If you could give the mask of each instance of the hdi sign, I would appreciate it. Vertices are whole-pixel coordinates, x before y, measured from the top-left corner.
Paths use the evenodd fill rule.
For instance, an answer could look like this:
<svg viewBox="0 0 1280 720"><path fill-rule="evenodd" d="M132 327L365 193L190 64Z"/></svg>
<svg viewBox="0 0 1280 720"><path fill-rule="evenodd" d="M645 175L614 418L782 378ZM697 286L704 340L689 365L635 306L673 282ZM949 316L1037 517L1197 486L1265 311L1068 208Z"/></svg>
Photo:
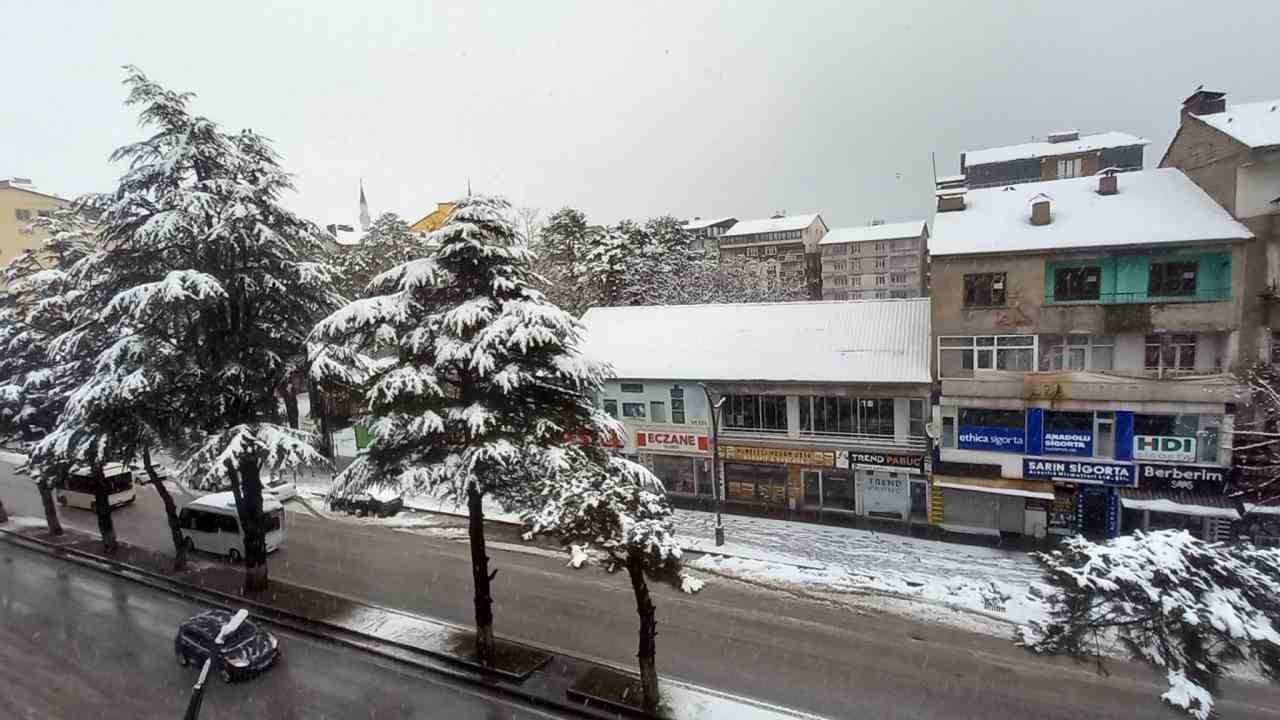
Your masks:
<svg viewBox="0 0 1280 720"><path fill-rule="evenodd" d="M1133 458L1137 460L1159 460L1192 462L1196 460L1197 441L1195 437L1135 435L1133 442Z"/></svg>

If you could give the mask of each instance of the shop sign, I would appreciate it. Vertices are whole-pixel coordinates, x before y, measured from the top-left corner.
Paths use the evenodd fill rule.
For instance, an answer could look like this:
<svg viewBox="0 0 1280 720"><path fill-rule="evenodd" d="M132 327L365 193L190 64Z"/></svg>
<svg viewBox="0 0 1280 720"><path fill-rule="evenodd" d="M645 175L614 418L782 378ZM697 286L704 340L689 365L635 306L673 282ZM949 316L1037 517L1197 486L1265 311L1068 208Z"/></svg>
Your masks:
<svg viewBox="0 0 1280 720"><path fill-rule="evenodd" d="M1046 430L1043 434L1043 450L1045 454L1056 454L1089 457L1093 455L1093 435L1091 431L1085 430Z"/></svg>
<svg viewBox="0 0 1280 720"><path fill-rule="evenodd" d="M615 433L611 433L601 436L594 436L589 433L581 432L568 432L564 434L564 439L567 444L588 445L598 445L602 447L618 449L624 447L623 442L623 437Z"/></svg>
<svg viewBox="0 0 1280 720"><path fill-rule="evenodd" d="M922 473L924 469L924 456L848 451L848 457L851 464L869 465L897 469L907 469Z"/></svg>
<svg viewBox="0 0 1280 720"><path fill-rule="evenodd" d="M1135 435L1133 441L1133 459L1138 460L1155 460L1192 462L1196 460L1197 441L1195 437Z"/></svg>
<svg viewBox="0 0 1280 720"><path fill-rule="evenodd" d="M1059 480L1089 484L1098 484L1122 487L1136 487L1135 465L1129 464L1025 458L1023 462L1023 477L1029 479Z"/></svg>
<svg viewBox="0 0 1280 720"><path fill-rule="evenodd" d="M708 452L709 440L708 436L691 433L638 431L636 435L636 449L657 450L668 450L702 452Z"/></svg>
<svg viewBox="0 0 1280 720"><path fill-rule="evenodd" d="M1191 491L1217 490L1225 486L1228 479L1228 468L1219 468L1143 463L1138 466L1140 487L1146 488Z"/></svg>
<svg viewBox="0 0 1280 720"><path fill-rule="evenodd" d="M961 449L986 450L1023 453L1025 449L1025 434L1023 428L960 425L957 445Z"/></svg>
<svg viewBox="0 0 1280 720"><path fill-rule="evenodd" d="M869 474L861 479L864 511L867 515L894 516L904 519L909 503L909 480L904 477L890 478Z"/></svg>
<svg viewBox="0 0 1280 720"><path fill-rule="evenodd" d="M797 449L768 448L728 445L720 445L718 448L720 456L725 459L767 463L831 467L835 466L835 452Z"/></svg>

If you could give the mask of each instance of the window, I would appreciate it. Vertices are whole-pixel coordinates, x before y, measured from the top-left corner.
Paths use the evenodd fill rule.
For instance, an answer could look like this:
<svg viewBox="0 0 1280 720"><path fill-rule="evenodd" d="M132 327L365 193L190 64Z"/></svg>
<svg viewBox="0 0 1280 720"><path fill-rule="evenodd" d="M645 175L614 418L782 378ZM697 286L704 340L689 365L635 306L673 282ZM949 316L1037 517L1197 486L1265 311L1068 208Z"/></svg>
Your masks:
<svg viewBox="0 0 1280 720"><path fill-rule="evenodd" d="M832 268L837 271L843 271L847 269L847 262L843 261L833 263Z"/></svg>
<svg viewBox="0 0 1280 720"><path fill-rule="evenodd" d="M876 275L875 278L876 282L875 283L877 286L885 284L886 280L886 275Z"/></svg>
<svg viewBox="0 0 1280 720"><path fill-rule="evenodd" d="M943 447L956 447L956 418L951 416L944 416L942 419L942 443Z"/></svg>
<svg viewBox="0 0 1280 720"><path fill-rule="evenodd" d="M746 255L749 257L758 257L758 248L754 247L746 248Z"/></svg>
<svg viewBox="0 0 1280 720"><path fill-rule="evenodd" d="M856 287L860 287L861 283L861 276L859 275L850 276L851 284Z"/></svg>
<svg viewBox="0 0 1280 720"><path fill-rule="evenodd" d="M890 282L893 284L905 284L907 281L907 273L890 273Z"/></svg>
<svg viewBox="0 0 1280 720"><path fill-rule="evenodd" d="M885 398L851 398L816 396L803 396L799 398L800 426L802 433L851 435L856 434L894 436L894 400ZM921 405L920 412L923 418L923 401L916 400Z"/></svg>
<svg viewBox="0 0 1280 720"><path fill-rule="evenodd" d="M629 418L642 419L646 418L646 411L645 404L641 402L623 402L622 405L623 418Z"/></svg>
<svg viewBox="0 0 1280 720"><path fill-rule="evenodd" d="M17 221L28 221L32 219L32 211L28 209L15 209L15 216Z"/></svg>
<svg viewBox="0 0 1280 720"><path fill-rule="evenodd" d="M964 274L964 307L979 307L1002 306L1006 303L1005 281L1007 277L1005 273Z"/></svg>
<svg viewBox="0 0 1280 720"><path fill-rule="evenodd" d="M1094 455L1098 457L1115 458L1114 416L1113 412L1096 412L1095 417L1095 444Z"/></svg>
<svg viewBox="0 0 1280 720"><path fill-rule="evenodd" d="M665 403L658 401L652 401L649 403L650 417L651 421L657 423L666 423L666 416Z"/></svg>
<svg viewBox="0 0 1280 720"><path fill-rule="evenodd" d="M1100 296L1100 282L1101 268L1097 265L1071 268L1058 268L1054 274L1054 301L1075 301L1098 300Z"/></svg>
<svg viewBox="0 0 1280 720"><path fill-rule="evenodd" d="M886 268L886 258L876 258L874 262L874 269L878 270L882 270Z"/></svg>
<svg viewBox="0 0 1280 720"><path fill-rule="evenodd" d="M218 515L218 523L219 531L221 532L233 534L239 534L239 526L236 518L228 515Z"/></svg>
<svg viewBox="0 0 1280 720"><path fill-rule="evenodd" d="M763 248L765 256L773 256L777 254L777 246L770 246Z"/></svg>
<svg viewBox="0 0 1280 720"><path fill-rule="evenodd" d="M671 411L671 422L675 424L682 424L686 423L684 393L682 388L678 386L674 386L670 389Z"/></svg>
<svg viewBox="0 0 1280 720"><path fill-rule="evenodd" d="M1083 167L1081 158L1057 160L1057 178L1059 179L1080 177L1083 173Z"/></svg>
<svg viewBox="0 0 1280 720"><path fill-rule="evenodd" d="M981 336L939 337L939 366L943 377L972 377L974 369L989 370L993 369L1026 372L1035 370L1035 336L1025 335Z"/></svg>
<svg viewBox="0 0 1280 720"><path fill-rule="evenodd" d="M896 251L914 250L916 247L916 239L901 239L894 241L893 245Z"/></svg>
<svg viewBox="0 0 1280 720"><path fill-rule="evenodd" d="M1113 365L1114 345L1114 338L1110 336L1071 335L1067 336L1053 335L1040 336L1040 355L1039 370L1044 371L1075 370L1111 370Z"/></svg>
<svg viewBox="0 0 1280 720"><path fill-rule="evenodd" d="M838 286L847 286L848 278L844 276L837 276L833 278L833 285Z"/></svg>
<svg viewBox="0 0 1280 720"><path fill-rule="evenodd" d="M201 511L197 512L192 511L192 520L194 529L199 532L214 533L218 532L220 523L217 515Z"/></svg>
<svg viewBox="0 0 1280 720"><path fill-rule="evenodd" d="M722 409L725 428L732 429L774 431L787 431L786 396L754 395L727 395L725 404Z"/></svg>
<svg viewBox="0 0 1280 720"><path fill-rule="evenodd" d="M609 415L614 418L618 418L618 404L616 400L612 399L605 399L603 402L603 410Z"/></svg>
<svg viewBox="0 0 1280 720"><path fill-rule="evenodd" d="M620 389L622 393L644 393L644 388L643 384L637 383L620 383Z"/></svg>
<svg viewBox="0 0 1280 720"><path fill-rule="evenodd" d="M1166 377L1189 374L1195 372L1196 356L1196 336L1192 334L1153 334L1145 336L1144 368L1148 374L1157 377Z"/></svg>
<svg viewBox="0 0 1280 720"><path fill-rule="evenodd" d="M886 244L883 242L877 242L875 245L875 250L877 254L884 254L886 249Z"/></svg>
<svg viewBox="0 0 1280 720"><path fill-rule="evenodd" d="M52 217L52 210L45 209L37 211L37 216L41 218L47 218Z"/></svg>
<svg viewBox="0 0 1280 720"><path fill-rule="evenodd" d="M1194 262L1164 262L1150 264L1148 290L1148 295L1163 296L1182 296L1195 295L1196 291L1198 264Z"/></svg>
<svg viewBox="0 0 1280 720"><path fill-rule="evenodd" d="M909 424L908 435L914 437L921 437L925 436L925 402L921 399L909 399Z"/></svg>

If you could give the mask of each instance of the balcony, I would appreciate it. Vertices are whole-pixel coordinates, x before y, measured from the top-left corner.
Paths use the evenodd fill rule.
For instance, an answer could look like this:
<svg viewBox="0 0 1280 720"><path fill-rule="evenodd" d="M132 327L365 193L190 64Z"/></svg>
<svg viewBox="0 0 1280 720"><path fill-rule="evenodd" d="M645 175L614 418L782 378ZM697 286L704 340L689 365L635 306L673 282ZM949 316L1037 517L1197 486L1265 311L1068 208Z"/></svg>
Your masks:
<svg viewBox="0 0 1280 720"><path fill-rule="evenodd" d="M1095 297L1090 297L1057 299L1051 289L1046 294L1044 300L1045 305L1061 306L1066 305L1125 304L1147 304L1225 301L1231 298L1231 287L1220 288L1197 288L1196 292L1190 294L1170 295L1153 295L1145 291L1113 292L1098 293Z"/></svg>

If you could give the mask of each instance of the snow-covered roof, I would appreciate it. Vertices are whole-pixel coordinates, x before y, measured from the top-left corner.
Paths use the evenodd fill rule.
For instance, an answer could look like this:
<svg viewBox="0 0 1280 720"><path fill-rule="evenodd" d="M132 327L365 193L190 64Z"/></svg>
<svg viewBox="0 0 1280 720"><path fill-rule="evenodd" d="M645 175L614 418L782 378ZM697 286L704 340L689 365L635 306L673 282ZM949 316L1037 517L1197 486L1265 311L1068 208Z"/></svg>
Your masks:
<svg viewBox="0 0 1280 720"><path fill-rule="evenodd" d="M187 507L201 508L225 511L229 510L236 511L234 495L231 491L220 492L207 494L187 503ZM277 499L263 495L263 512L271 512L281 510L283 506Z"/></svg>
<svg viewBox="0 0 1280 720"><path fill-rule="evenodd" d="M804 229L810 226L820 216L816 213L809 214L740 221L727 231L723 236L732 236L749 235L761 233Z"/></svg>
<svg viewBox="0 0 1280 720"><path fill-rule="evenodd" d="M966 181L966 176L962 174L958 175L941 176L936 178L935 182L940 184L960 183Z"/></svg>
<svg viewBox="0 0 1280 720"><path fill-rule="evenodd" d="M1252 148L1257 148L1280 145L1280 99L1231 105L1224 112L1206 115L1195 115L1198 119Z"/></svg>
<svg viewBox="0 0 1280 720"><path fill-rule="evenodd" d="M849 227L832 229L818 244L825 245L852 242L872 241L905 238L913 238L921 236L925 229L925 220L912 221L866 226Z"/></svg>
<svg viewBox="0 0 1280 720"><path fill-rule="evenodd" d="M931 383L929 355L929 302L928 298L883 300L590 308L581 319L586 329L582 350L587 357L610 363L619 379L849 383Z"/></svg>
<svg viewBox="0 0 1280 720"><path fill-rule="evenodd" d="M1180 492L1165 493L1141 489L1123 488L1120 492L1120 503L1127 509L1179 514L1203 517L1215 517L1233 520L1237 520L1241 517L1229 499L1221 496Z"/></svg>
<svg viewBox="0 0 1280 720"><path fill-rule="evenodd" d="M1031 158L1059 156L1099 150L1149 144L1147 139L1121 132L1112 131L1081 137L1077 140L1052 143L1047 141L1034 142L968 151L965 154L965 167Z"/></svg>
<svg viewBox="0 0 1280 720"><path fill-rule="evenodd" d="M716 218L706 218L689 220L684 223L685 228L691 230L702 229L722 223L735 221L734 217L720 217Z"/></svg>
<svg viewBox="0 0 1280 720"><path fill-rule="evenodd" d="M934 256L1124 246L1216 240L1250 239L1253 235L1175 167L1118 174L1118 193L1111 195L1097 194L1098 177L1087 177L972 190L967 193L965 210L936 213L930 240L930 251ZM1031 225L1030 199L1039 193L1050 197L1051 223L1041 226Z"/></svg>

